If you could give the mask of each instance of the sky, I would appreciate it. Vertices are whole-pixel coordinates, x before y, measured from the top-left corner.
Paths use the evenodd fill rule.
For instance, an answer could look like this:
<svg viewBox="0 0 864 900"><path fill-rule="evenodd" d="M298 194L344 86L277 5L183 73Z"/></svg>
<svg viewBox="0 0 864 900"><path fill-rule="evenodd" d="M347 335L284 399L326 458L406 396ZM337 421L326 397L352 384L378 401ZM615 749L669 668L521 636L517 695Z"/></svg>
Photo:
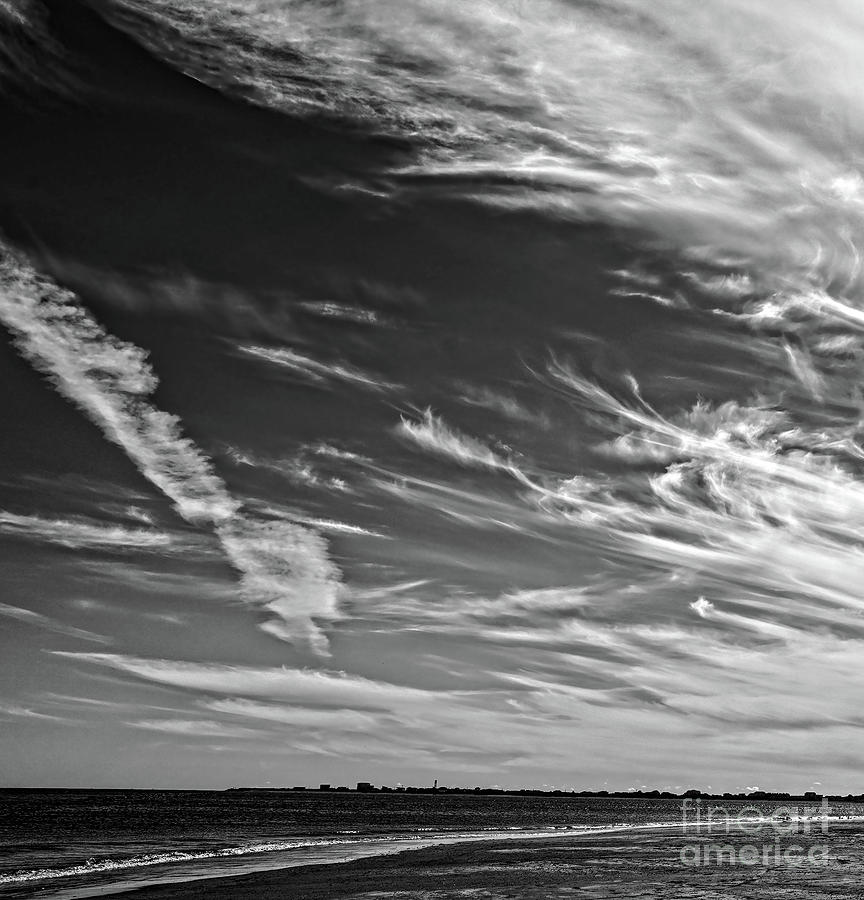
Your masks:
<svg viewBox="0 0 864 900"><path fill-rule="evenodd" d="M0 326L0 782L7 786L210 788L356 782L607 789L860 791L864 502L862 289L864 10L851 0L765 2L582 0L343 0L0 0Z"/></svg>

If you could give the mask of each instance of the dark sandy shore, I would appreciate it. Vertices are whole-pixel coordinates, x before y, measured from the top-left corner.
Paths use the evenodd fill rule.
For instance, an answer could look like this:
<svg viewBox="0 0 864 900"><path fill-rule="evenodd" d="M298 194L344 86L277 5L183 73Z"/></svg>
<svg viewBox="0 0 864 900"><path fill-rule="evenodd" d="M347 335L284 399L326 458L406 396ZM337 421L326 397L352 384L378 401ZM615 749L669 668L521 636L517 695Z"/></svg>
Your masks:
<svg viewBox="0 0 864 900"><path fill-rule="evenodd" d="M366 898L409 900L484 900L582 897L611 898L767 898L789 900L800 898L845 898L859 900L864 896L864 826L857 824L833 824L827 833L780 835L767 828L755 834L717 834L699 838L674 830L455 844L336 864L311 866L141 889L121 895L131 900L190 900L226 898L328 900ZM713 860L707 866L682 865L681 852L686 845L692 859L697 846L703 855L708 843L734 847L738 855L745 844L771 856L768 864L745 865ZM827 857L817 863L806 858L811 847ZM797 864L782 861L786 849Z"/></svg>

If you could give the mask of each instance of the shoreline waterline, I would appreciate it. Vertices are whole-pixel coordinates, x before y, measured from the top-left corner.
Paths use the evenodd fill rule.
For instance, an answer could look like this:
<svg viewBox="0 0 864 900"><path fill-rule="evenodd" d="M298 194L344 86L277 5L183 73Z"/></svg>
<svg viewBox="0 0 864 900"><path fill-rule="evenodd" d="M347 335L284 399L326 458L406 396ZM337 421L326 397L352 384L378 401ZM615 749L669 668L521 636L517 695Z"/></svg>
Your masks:
<svg viewBox="0 0 864 900"><path fill-rule="evenodd" d="M678 820L646 823L619 823L599 826L565 825L541 829L513 829L420 835L415 834L350 838L326 838L301 841L270 842L242 847L225 848L210 852L179 854L170 859L163 858L168 854L154 855L153 859L133 858L59 870L0 876L0 886L26 885L40 883L40 896L48 900L85 900L92 897L109 896L157 886L236 877L308 866L328 865L458 844L600 836L619 834L642 834L679 829L685 834L721 831L729 824L720 820L703 822ZM223 868L197 872L192 868L149 874L144 877L96 884L52 888L50 881L116 872L139 872L158 866L175 867L205 862L209 860L229 863ZM810 825L864 822L864 815L795 816L780 820L772 816L735 818L735 825L764 826L803 823ZM303 855L285 856L299 851Z"/></svg>

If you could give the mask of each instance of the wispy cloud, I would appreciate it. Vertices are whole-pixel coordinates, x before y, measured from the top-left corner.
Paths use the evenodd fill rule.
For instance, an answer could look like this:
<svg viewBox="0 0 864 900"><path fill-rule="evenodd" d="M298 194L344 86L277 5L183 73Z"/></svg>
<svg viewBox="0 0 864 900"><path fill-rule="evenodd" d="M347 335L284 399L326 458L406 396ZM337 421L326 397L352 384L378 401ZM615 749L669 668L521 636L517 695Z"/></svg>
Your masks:
<svg viewBox="0 0 864 900"><path fill-rule="evenodd" d="M268 458L246 451L242 451L230 446L227 450L227 457L237 465L260 469L278 475L294 485L305 488L320 489L332 492L348 493L352 490L344 478L323 472L319 466L309 459L305 448L293 456L277 458Z"/></svg>
<svg viewBox="0 0 864 900"><path fill-rule="evenodd" d="M69 602L72 607L83 612L101 614L106 613L114 615L133 616L150 621L177 626L185 625L188 619L179 613L132 609L126 604L113 604L87 597L80 597Z"/></svg>
<svg viewBox="0 0 864 900"><path fill-rule="evenodd" d="M269 704L240 699L225 699L208 701L203 704L206 709L223 714L257 720L260 722L291 726L295 728L339 730L368 730L382 724L380 715L356 710Z"/></svg>
<svg viewBox="0 0 864 900"><path fill-rule="evenodd" d="M109 525L83 519L48 519L37 516L24 516L0 510L0 532L18 537L48 542L73 549L103 549L121 552L125 550L156 550L170 548L175 541L171 535L151 529L131 529L116 525Z"/></svg>
<svg viewBox="0 0 864 900"><path fill-rule="evenodd" d="M372 710L386 708L394 702L409 703L427 701L432 694L423 690L376 681L342 672L326 672L318 670L225 665L154 659L145 659L118 654L54 651L55 655L103 666L152 682L185 689L222 695L232 694L330 707Z"/></svg>
<svg viewBox="0 0 864 900"><path fill-rule="evenodd" d="M378 532L352 524L329 519L325 519L306 517L298 517L296 520L319 531L362 537L385 538L386 536Z"/></svg>
<svg viewBox="0 0 864 900"><path fill-rule="evenodd" d="M172 500L183 518L193 522L220 523L236 513L240 505L231 498L207 459L182 432L178 418L153 407L148 401L158 382L147 361L146 352L107 333L83 308L74 294L39 276L31 267L5 250L0 261L0 318L13 333L18 350L40 371L44 373L58 390L101 428L106 438L123 449L147 479Z"/></svg>
<svg viewBox="0 0 864 900"><path fill-rule="evenodd" d="M66 102L85 96L88 88L77 66L72 63L68 54L52 33L44 8L30 0L0 0L0 19L8 36L0 62L0 82L5 93L11 86L13 93L23 88L30 96L34 87L54 98L61 98ZM36 58L47 60L45 66L34 64Z"/></svg>
<svg viewBox="0 0 864 900"><path fill-rule="evenodd" d="M231 562L241 574L242 590L251 602L270 613L272 617L261 626L275 636L285 640L302 639L318 652L326 653L327 641L315 619L331 620L337 617L340 585L340 571L328 558L326 541L315 532L289 522L262 522L243 517L236 518L219 529L219 536Z"/></svg>
<svg viewBox="0 0 864 900"><path fill-rule="evenodd" d="M158 382L142 349L109 335L82 306L75 295L44 278L7 250L0 261L0 318L14 335L18 350L101 429L106 438L124 450L145 478L172 500L178 513L190 523L212 527L232 564L241 574L244 593L251 603L272 614L265 627L278 638L308 640L318 652L326 650L326 639L313 618L333 618L339 573L328 558L324 541L300 525L259 522L241 514L241 503L232 497L204 454L183 434L179 420L149 403Z"/></svg>
<svg viewBox="0 0 864 900"><path fill-rule="evenodd" d="M468 405L487 409L513 421L536 425L542 428L549 428L551 424L550 419L545 414L530 410L510 394L484 387L476 387L469 385L462 385L462 392L460 399Z"/></svg>
<svg viewBox="0 0 864 900"><path fill-rule="evenodd" d="M668 418L644 401L634 381L629 384L630 402L556 363L551 372L587 409L604 414L609 431L619 435L598 449L633 467L619 476L579 474L566 478L536 480L513 468L512 473L531 490L541 506L573 523L598 543L668 571L690 570L709 580L764 592L780 591L834 608L859 609L863 607L854 587L864 566L864 559L857 536L864 525L864 490L841 459L848 453L850 466L861 455L850 430L805 432L784 413L768 405L741 405L732 401L714 407L703 403Z"/></svg>
<svg viewBox="0 0 864 900"><path fill-rule="evenodd" d="M309 313L324 318L352 322L356 324L372 326L381 324L381 315L373 310L361 307L338 303L333 301L304 301L299 305Z"/></svg>
<svg viewBox="0 0 864 900"><path fill-rule="evenodd" d="M438 753L478 755L484 750L500 758L523 752L530 739L530 725L515 720L509 723L511 738L495 736L501 725L502 698L473 691L434 691L374 680L342 672L223 665L166 660L144 659L116 654L57 652L57 656L106 667L143 680L197 694L210 695L200 702L208 712L257 721L260 727L290 727L293 734L307 736L293 744L307 752L342 755L348 752L353 740L348 732L363 731L362 746L351 753L389 758L409 750L432 762ZM380 733L386 721L386 733Z"/></svg>
<svg viewBox="0 0 864 900"><path fill-rule="evenodd" d="M522 653L516 640L494 657L502 665L495 688L471 691L423 690L339 673L145 659L111 654L62 654L65 658L109 667L139 679L201 696L198 702L214 728L255 727L262 748L274 742L300 752L351 759L366 755L379 759L410 759L420 765L439 765L446 758L448 770L488 770L490 762L531 772L538 766L572 767L574 744L609 748L615 736L635 727L647 742L615 747L616 766L644 766L638 771L680 773L686 779L701 771L692 759L692 741L711 735L713 774L739 771L742 759L768 758L774 777L794 777L794 761L778 763L778 743L794 733L797 759L824 746L825 729L830 729L835 747L854 747L864 721L854 683L846 677L860 654L860 643L791 629L742 646L727 622L719 625L694 617L690 624L618 624L582 618L566 643L549 642L543 653ZM524 615L524 629L531 632L537 607L561 608L564 588L559 596L503 598L512 615ZM451 606L445 618L475 643L487 637L465 603ZM176 727L179 734L196 733L192 716L168 716L192 723ZM537 626L541 631L569 625L549 618ZM601 774L605 765L585 760L585 772ZM825 684L833 685L831 704L825 702ZM747 685L770 686L770 690L748 691Z"/></svg>
<svg viewBox="0 0 864 900"><path fill-rule="evenodd" d="M378 469L379 474L369 480L369 484L382 493L397 498L413 508L432 510L450 520L472 528L496 531L518 532L527 537L545 540L564 540L566 529L543 512L527 504L514 494L485 492L479 488L457 486L445 480L432 480ZM518 470L508 464L508 471L512 473Z"/></svg>
<svg viewBox="0 0 864 900"><path fill-rule="evenodd" d="M241 352L287 370L308 380L320 384L335 381L377 391L394 390L397 386L377 377L373 376L354 366L335 362L322 362L290 348L271 348L253 345L239 346Z"/></svg>
<svg viewBox="0 0 864 900"><path fill-rule="evenodd" d="M66 624L56 619L34 611L2 603L0 603L0 616L4 616L40 629L60 634L77 639L101 643L110 643L109 639L104 636Z"/></svg>
<svg viewBox="0 0 864 900"><path fill-rule="evenodd" d="M193 738L210 738L215 737L247 739L256 737L260 737L260 732L255 729L234 725L227 725L217 721L197 719L154 719L148 720L128 721L127 725L138 729Z"/></svg>
<svg viewBox="0 0 864 900"><path fill-rule="evenodd" d="M0 704L0 718L4 717L8 718L41 721L46 721L65 722L70 721L65 718L37 711L30 708L14 704Z"/></svg>
<svg viewBox="0 0 864 900"><path fill-rule="evenodd" d="M819 757L827 727L843 751L861 744L854 678L862 648L864 514L861 380L864 328L861 306L864 181L858 171L864 6L842 0L829 15L805 1L699 3L684 17L679 4L534 2L529 16L518 4L383 0L373 4L229 3L125 0L124 8L150 17L137 36L167 53L183 41L211 48L244 96L303 115L349 117L411 138L414 164L388 176L398 191L446 188L500 206L535 206L585 222L626 223L629 247L644 233L654 259L667 246L662 275L619 269L612 308L641 306L653 323L699 319L714 370L743 380L726 358L734 343L751 337L758 384L725 391L721 378L697 401L701 384L680 369L606 381L555 361L544 384L572 400L572 418L548 424L562 441L528 470L489 438L460 432L430 410L404 419L395 432L415 449L439 458L440 483L366 465L370 502L400 499L395 535L417 511L417 569L392 567L393 578L412 581L357 595L410 650L392 666L404 673L431 643L442 658L470 646L472 675L508 680L508 689L474 696L373 682L350 675L91 654L73 657L147 682L206 696L208 714L314 727L343 703L355 714L394 716L391 753L411 746L423 760L451 751L554 757L572 768L575 744L585 767L605 747L643 772L649 745L687 773L701 734L728 760L789 754L781 736L796 729L796 758ZM341 491L320 460L248 462L319 491L317 518L292 519L241 506L174 418L150 405L156 381L140 349L105 334L73 297L14 264L3 277L12 294L0 307L23 352L126 453L187 520L214 531L251 604L268 616L267 629L324 648L320 624L339 615L341 580L317 531L361 535L348 514L325 508L326 492ZM332 390L376 391L393 386L342 359L257 344L236 351L265 366ZM477 576L471 551L485 540L498 579L490 591L448 589L442 570L451 561ZM518 422L529 422L518 398L479 387L456 399ZM526 543L554 532L572 586ZM330 742L308 739L309 752L351 753L351 741L340 735ZM317 316L352 318L347 304L305 306ZM213 79L213 58L190 54L193 75ZM229 14L252 40L224 42ZM652 349L645 344L631 362L650 370ZM661 350L675 355L677 339L667 334ZM586 295L586 330L596 324ZM409 542L383 545L396 556ZM623 747L621 733L639 735Z"/></svg>
<svg viewBox="0 0 864 900"><path fill-rule="evenodd" d="M428 408L418 420L402 418L396 432L427 452L450 459L464 466L494 469L502 469L507 467L507 461L477 439L463 434L449 426Z"/></svg>

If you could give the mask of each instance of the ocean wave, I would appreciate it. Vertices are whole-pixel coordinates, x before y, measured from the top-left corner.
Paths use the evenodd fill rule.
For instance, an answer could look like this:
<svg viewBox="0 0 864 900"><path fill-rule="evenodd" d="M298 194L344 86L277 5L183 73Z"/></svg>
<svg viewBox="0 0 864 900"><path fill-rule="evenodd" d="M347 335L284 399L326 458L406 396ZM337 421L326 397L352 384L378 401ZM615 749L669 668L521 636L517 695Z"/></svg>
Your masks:
<svg viewBox="0 0 864 900"><path fill-rule="evenodd" d="M490 839L491 833L506 836L525 836L550 834L563 829L590 832L631 827L623 823L607 826L572 825L560 827L548 826L541 829L517 826L506 829L492 827L470 832L442 832L433 828L419 827L403 834L273 841L210 850L190 851L169 851L118 859L88 860L84 863L65 867L24 870L0 875L0 884L10 884L102 874L152 866L241 857L274 852L334 847L368 846L378 844L385 846L396 844L430 840L435 834L435 840L448 841L478 839Z"/></svg>
<svg viewBox="0 0 864 900"><path fill-rule="evenodd" d="M416 828L412 832L400 835L328 838L273 841L201 851L170 851L117 859L96 860L91 859L81 864L66 867L25 870L0 875L0 884L8 884L100 874L144 867L229 858L284 851L344 846L348 847L381 843L385 845L416 840L419 834L426 838L436 829ZM454 834L441 834L444 838L454 839ZM340 832L340 834L354 834L357 832ZM466 835L466 839L474 835L480 832Z"/></svg>
<svg viewBox="0 0 864 900"><path fill-rule="evenodd" d="M325 838L272 841L200 851L170 851L111 860L88 859L85 863L66 867L23 870L0 875L0 884L15 884L103 874L154 866L242 857L275 852L333 847L372 846L379 844L386 848L401 844L410 845L404 849L419 849L416 844L426 846L475 840L510 839L529 839L569 835L583 835L684 828L682 819L644 822L618 822L600 825L573 824L547 825L542 827L512 826L505 828L492 826L468 832L449 832L421 827L402 834L372 835L355 838ZM806 822L810 823L864 821L864 815L814 815L794 815L782 820L784 828L791 822ZM770 815L735 817L735 825L773 825L779 821ZM719 820L699 827L725 827ZM687 822L692 831L695 822Z"/></svg>
<svg viewBox="0 0 864 900"><path fill-rule="evenodd" d="M351 841L334 839L317 841L279 841L236 847L227 847L209 851L197 851L193 852L175 851L156 853L114 860L101 860L91 859L81 864L59 868L24 870L7 874L0 874L0 884L22 883L36 880L57 879L119 871L141 867L233 857L319 846L325 846L355 843Z"/></svg>

